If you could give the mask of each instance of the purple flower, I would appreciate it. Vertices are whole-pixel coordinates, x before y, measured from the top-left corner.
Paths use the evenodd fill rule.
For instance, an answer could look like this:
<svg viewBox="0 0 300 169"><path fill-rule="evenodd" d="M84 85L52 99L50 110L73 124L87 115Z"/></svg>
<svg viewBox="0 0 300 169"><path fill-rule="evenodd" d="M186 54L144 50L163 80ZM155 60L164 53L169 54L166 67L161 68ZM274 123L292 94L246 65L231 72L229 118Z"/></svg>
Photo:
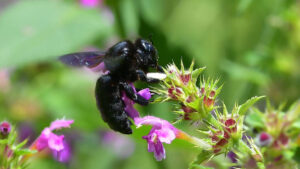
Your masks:
<svg viewBox="0 0 300 169"><path fill-rule="evenodd" d="M154 155L157 161L161 161L161 160L166 158L166 155L165 150L162 143L165 143L170 144L176 137L179 132L179 130L177 129L171 124L167 121L156 117L150 116L146 116L142 118L135 118L134 120L137 127L139 127L143 125L151 125L153 126L148 135L147 136L143 136L143 139L147 140L148 144L148 151L150 152L154 152Z"/></svg>
<svg viewBox="0 0 300 169"><path fill-rule="evenodd" d="M31 145L33 142L36 136L36 133L32 125L33 124L31 124L27 122L23 122L17 126L20 126L18 127L18 131L19 141L21 142L25 140L26 139L28 140L26 144L27 145Z"/></svg>
<svg viewBox="0 0 300 169"><path fill-rule="evenodd" d="M233 163L237 163L238 161L237 156L233 151L229 151L227 155L227 156L231 161Z"/></svg>
<svg viewBox="0 0 300 169"><path fill-rule="evenodd" d="M118 133L110 131L106 131L101 133L102 137L102 142L105 147L110 147L112 150L119 158L124 159L128 158L134 151L135 149L135 145L134 141L129 138L128 137Z"/></svg>
<svg viewBox="0 0 300 169"><path fill-rule="evenodd" d="M64 146L63 150L59 151L52 151L52 152L54 159L55 159L60 162L64 163L68 163L71 159L72 157L72 150L70 144L65 140L63 140L63 148Z"/></svg>
<svg viewBox="0 0 300 169"><path fill-rule="evenodd" d="M0 133L2 136L6 136L10 133L11 129L11 124L9 122L3 121L2 123L1 121L0 128Z"/></svg>
<svg viewBox="0 0 300 169"><path fill-rule="evenodd" d="M131 99L127 97L126 93L123 90L122 95L122 99L125 105L125 111L128 115L129 116L133 119L137 117L139 117L139 112L135 109L133 105L135 104L135 102L131 100ZM138 92L136 92L136 90L133 84L131 84L132 87L135 92L136 93L140 95L146 99L149 100L151 98L151 94L149 89L148 88L141 90Z"/></svg>
<svg viewBox="0 0 300 169"><path fill-rule="evenodd" d="M101 0L80 0L80 4L85 7L92 8L97 7L101 2Z"/></svg>
<svg viewBox="0 0 300 169"><path fill-rule="evenodd" d="M41 151L45 149L45 148L49 148L54 151L56 151L58 152L63 150L64 148L63 139L64 141L64 135L57 135L53 133L53 130L55 130L63 128L69 128L70 126L73 122L73 120L67 120L61 119L63 120L57 120L51 123L50 127L45 128L37 139L31 147L33 148L31 149L37 149L35 150Z"/></svg>

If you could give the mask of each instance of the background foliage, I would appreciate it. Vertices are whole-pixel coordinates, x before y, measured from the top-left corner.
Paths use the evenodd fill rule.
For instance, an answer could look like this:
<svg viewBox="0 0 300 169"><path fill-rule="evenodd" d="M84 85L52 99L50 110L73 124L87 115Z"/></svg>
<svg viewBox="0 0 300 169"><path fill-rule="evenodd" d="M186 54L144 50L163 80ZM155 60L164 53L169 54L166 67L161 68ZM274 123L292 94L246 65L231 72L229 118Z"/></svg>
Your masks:
<svg viewBox="0 0 300 169"><path fill-rule="evenodd" d="M300 74L299 66L300 60L300 1L294 0L237 0L227 1L217 0L213 1L205 0L113 0L101 1L97 7L89 8L82 6L79 1L71 0L26 0L20 1L0 0L0 65L1 71L0 88L0 119L6 119L20 126L31 126L33 133L39 133L50 121L64 116L75 120L74 126L67 135L73 146L73 158L69 163L63 164L56 162L48 155L43 156L42 160L35 160L29 168L105 168L148 168L166 168L179 169L186 168L194 156L192 146L179 141L167 146L167 160L158 163L146 149L146 144L140 137L148 128L137 129L132 136L126 138L131 140L135 147L134 152L130 156L122 157L112 150L114 145L106 145L102 133L109 130L100 117L95 105L93 90L97 75L87 70L70 69L57 61L58 56L71 52L97 48L104 50L120 40L127 39L134 40L139 37L148 38L151 34L154 43L158 50L160 64L165 65L173 61L178 65L181 58L187 66L194 59L198 67L207 66L206 75L219 79L224 84L221 96L227 105L233 106L235 102L242 102L255 95L267 95L277 105L281 102L286 101L288 105L299 98ZM137 107L143 115L151 114L170 120L174 118L171 113L172 105L167 104L151 105L146 108ZM146 87L145 83L139 83L140 87Z"/></svg>

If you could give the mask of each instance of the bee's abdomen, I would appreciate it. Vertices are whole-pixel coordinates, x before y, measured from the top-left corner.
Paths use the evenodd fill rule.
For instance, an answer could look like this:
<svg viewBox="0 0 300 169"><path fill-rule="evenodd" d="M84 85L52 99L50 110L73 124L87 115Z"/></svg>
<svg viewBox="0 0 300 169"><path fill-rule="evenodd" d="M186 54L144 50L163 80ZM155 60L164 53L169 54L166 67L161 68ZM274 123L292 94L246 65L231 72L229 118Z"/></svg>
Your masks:
<svg viewBox="0 0 300 169"><path fill-rule="evenodd" d="M130 120L129 120L127 115L124 110L124 104L121 99L120 93L120 89L118 84L112 80L111 76L109 74L103 76L99 78L96 84L96 88L95 92L97 105L103 119L113 130L120 132L124 134L131 134L132 132Z"/></svg>

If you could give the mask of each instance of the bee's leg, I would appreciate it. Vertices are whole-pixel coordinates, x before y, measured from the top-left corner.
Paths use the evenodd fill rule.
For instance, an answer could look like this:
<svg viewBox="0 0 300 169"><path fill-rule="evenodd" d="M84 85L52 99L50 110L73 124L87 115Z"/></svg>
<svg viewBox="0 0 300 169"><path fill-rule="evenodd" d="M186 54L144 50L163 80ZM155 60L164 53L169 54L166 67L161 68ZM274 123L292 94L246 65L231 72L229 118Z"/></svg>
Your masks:
<svg viewBox="0 0 300 169"><path fill-rule="evenodd" d="M136 73L138 77L138 79L149 83L157 83L161 81L158 79L151 78L147 78L146 74L141 70L136 70Z"/></svg>
<svg viewBox="0 0 300 169"><path fill-rule="evenodd" d="M157 69L158 72L164 73L164 71L162 67L163 66L158 65L156 69Z"/></svg>
<svg viewBox="0 0 300 169"><path fill-rule="evenodd" d="M125 92L128 97L136 103L140 104L141 105L146 105L150 102L144 98L140 95L135 92L132 87L132 85L131 87L128 83L120 82L120 84L122 88Z"/></svg>

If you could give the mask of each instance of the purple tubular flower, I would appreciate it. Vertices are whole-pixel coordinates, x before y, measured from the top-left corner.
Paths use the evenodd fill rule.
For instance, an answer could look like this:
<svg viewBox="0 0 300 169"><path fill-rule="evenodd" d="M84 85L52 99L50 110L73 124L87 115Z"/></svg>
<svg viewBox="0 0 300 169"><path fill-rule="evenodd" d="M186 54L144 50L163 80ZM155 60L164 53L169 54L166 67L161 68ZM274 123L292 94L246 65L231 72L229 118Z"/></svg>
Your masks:
<svg viewBox="0 0 300 169"><path fill-rule="evenodd" d="M101 0L80 0L80 4L84 7L93 8L98 6L99 5Z"/></svg>
<svg viewBox="0 0 300 169"><path fill-rule="evenodd" d="M166 158L166 155L165 150L162 143L165 143L170 144L176 137L179 132L179 130L177 129L171 124L167 121L156 117L150 116L146 116L142 118L135 118L134 120L137 127L139 127L143 125L151 125L153 126L148 135L147 136L143 136L143 139L147 140L148 144L148 151L150 152L154 152L154 155L157 161L161 161L161 160Z"/></svg>
<svg viewBox="0 0 300 169"><path fill-rule="evenodd" d="M131 100L131 99L127 97L126 93L123 90L122 95L122 99L125 105L125 111L128 115L130 117L133 119L137 117L139 117L139 112L135 109L133 105L135 104L135 102ZM136 92L136 90L133 84L131 84L132 87L135 92L136 93L140 95L146 99L149 100L151 98L151 94L149 89L148 88L141 90L138 92Z"/></svg>
<svg viewBox="0 0 300 169"><path fill-rule="evenodd" d="M233 163L237 163L238 161L237 156L233 151L229 151L227 155L227 156L231 161Z"/></svg>
<svg viewBox="0 0 300 169"><path fill-rule="evenodd" d="M61 119L63 120L57 120L51 123L50 127L45 128L37 139L32 146L32 148L37 150L40 151L44 150L45 148L49 148L53 151L57 151L58 152L63 150L64 148L63 139L64 141L64 135L57 135L53 133L53 130L55 130L63 128L69 128L70 126L73 122L73 120L67 120Z"/></svg>
<svg viewBox="0 0 300 169"><path fill-rule="evenodd" d="M68 163L71 160L72 156L72 150L70 144L65 140L63 140L63 145L64 149L60 151L52 151L52 154L54 158L55 159L60 162L64 163Z"/></svg>

